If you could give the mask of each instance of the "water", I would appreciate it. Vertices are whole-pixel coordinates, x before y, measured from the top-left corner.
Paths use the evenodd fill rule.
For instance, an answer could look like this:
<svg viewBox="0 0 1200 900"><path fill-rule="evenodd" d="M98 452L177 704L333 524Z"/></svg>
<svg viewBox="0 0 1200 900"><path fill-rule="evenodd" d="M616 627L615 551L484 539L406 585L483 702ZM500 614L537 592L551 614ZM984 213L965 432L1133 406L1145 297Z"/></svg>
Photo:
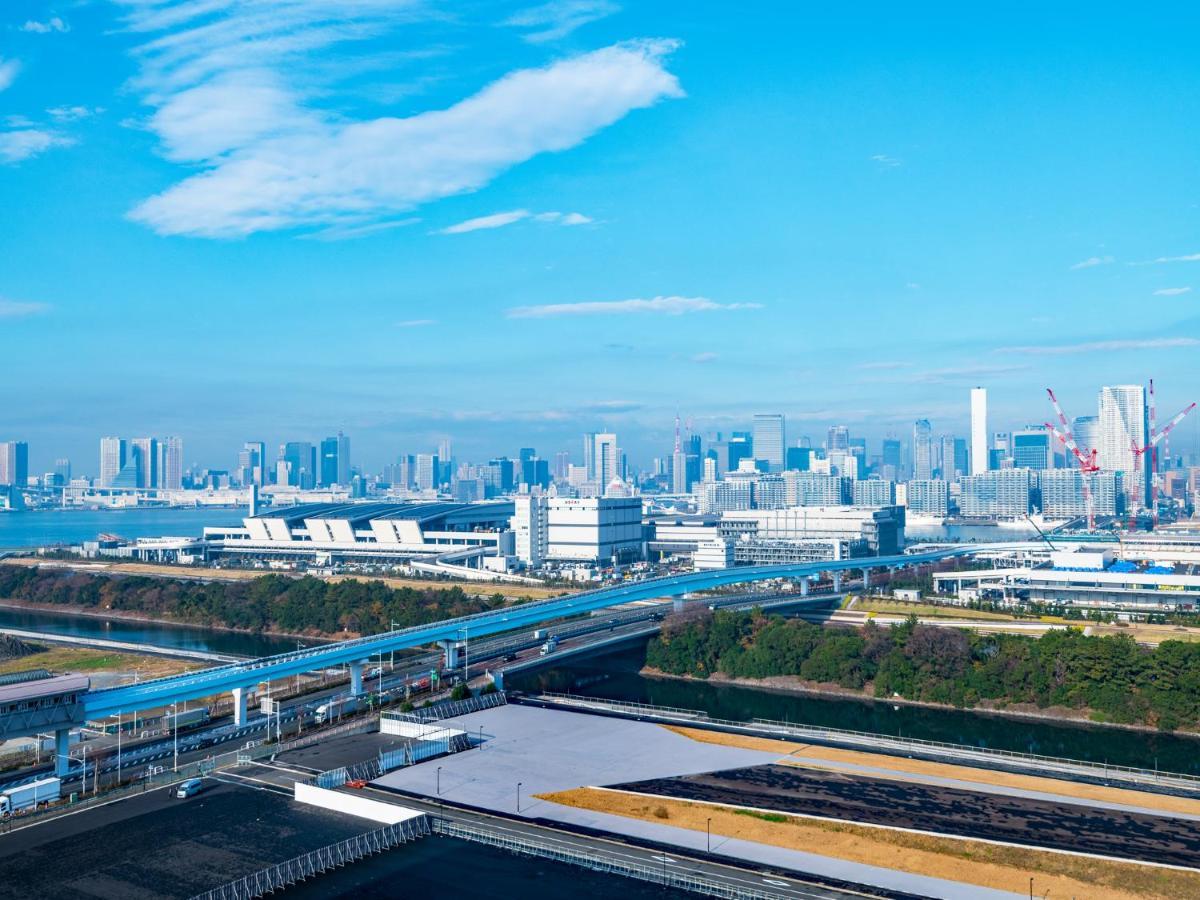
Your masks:
<svg viewBox="0 0 1200 900"><path fill-rule="evenodd" d="M763 718L1062 757L1184 773L1200 774L1200 738L1073 723L1062 723L863 700L802 695L730 685L643 676L639 671L645 663L645 643L603 654L566 659L555 666L507 677L507 686L516 690L558 692L706 711L714 717L735 720Z"/></svg>
<svg viewBox="0 0 1200 900"><path fill-rule="evenodd" d="M124 641L168 647L254 657L271 655L297 649L297 639L283 637L205 628L142 622L125 619L0 607L0 626L50 634ZM316 639L303 640L305 646L316 644Z"/></svg>
<svg viewBox="0 0 1200 900"><path fill-rule="evenodd" d="M354 898L358 900L382 900L399 897L469 897L473 900L507 900L514 897L571 898L575 900L606 900L617 895L626 900L654 900L695 897L691 894L617 876L603 874L562 863L517 856L499 849L450 838L428 837L286 889L289 898Z"/></svg>
<svg viewBox="0 0 1200 900"><path fill-rule="evenodd" d="M128 539L159 536L200 537L205 526L238 525L246 515L245 508L181 508L175 509L153 508L136 508L124 510L84 510L64 509L30 510L0 513L0 549L26 548L53 545L74 545L86 540L95 540L99 533L115 534Z"/></svg>

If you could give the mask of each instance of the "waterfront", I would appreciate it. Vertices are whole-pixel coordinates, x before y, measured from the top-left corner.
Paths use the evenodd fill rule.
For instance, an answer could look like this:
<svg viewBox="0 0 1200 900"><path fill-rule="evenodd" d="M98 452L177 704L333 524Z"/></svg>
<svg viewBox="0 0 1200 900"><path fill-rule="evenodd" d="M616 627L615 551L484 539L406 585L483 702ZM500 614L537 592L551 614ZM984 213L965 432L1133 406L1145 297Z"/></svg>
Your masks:
<svg viewBox="0 0 1200 900"><path fill-rule="evenodd" d="M207 525L236 525L247 515L244 508L147 508L107 510L45 509L25 510L0 514L0 549L14 549L63 545L76 545L83 541L95 540L100 533L115 534L127 539L162 536L199 537Z"/></svg>
<svg viewBox="0 0 1200 900"><path fill-rule="evenodd" d="M1200 738L1158 732L1130 730L1096 725L1063 723L958 710L768 690L694 680L647 677L640 672L645 660L645 644L606 653L566 660L555 666L511 676L506 685L515 690L560 692L703 711L714 717L736 720L770 719L1083 760L1200 775Z"/></svg>

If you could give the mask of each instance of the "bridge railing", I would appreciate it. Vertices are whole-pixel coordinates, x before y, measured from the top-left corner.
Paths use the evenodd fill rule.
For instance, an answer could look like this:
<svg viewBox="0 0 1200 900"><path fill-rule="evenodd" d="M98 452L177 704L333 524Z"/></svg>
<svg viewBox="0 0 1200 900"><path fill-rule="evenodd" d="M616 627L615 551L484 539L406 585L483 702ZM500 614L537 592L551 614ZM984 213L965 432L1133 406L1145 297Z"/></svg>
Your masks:
<svg viewBox="0 0 1200 900"><path fill-rule="evenodd" d="M680 708L553 693L530 694L531 700L542 700L559 705L598 710L605 710L636 718L663 719L688 724L715 726L720 729L746 731L761 735L775 734L793 738L870 747L876 750L892 748L910 752L923 752L949 759L982 758L1019 763L1066 772L1083 772L1103 778L1139 783L1182 786L1191 790L1200 790L1200 776L1030 753L852 730L758 718L748 720L732 720L713 717L705 712Z"/></svg>

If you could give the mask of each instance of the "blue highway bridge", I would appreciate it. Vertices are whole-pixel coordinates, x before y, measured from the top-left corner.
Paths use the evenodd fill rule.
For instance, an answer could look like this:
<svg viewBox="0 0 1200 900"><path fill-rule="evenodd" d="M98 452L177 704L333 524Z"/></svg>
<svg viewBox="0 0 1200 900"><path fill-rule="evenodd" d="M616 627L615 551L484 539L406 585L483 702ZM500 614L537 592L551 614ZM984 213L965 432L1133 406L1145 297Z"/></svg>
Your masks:
<svg viewBox="0 0 1200 900"><path fill-rule="evenodd" d="M350 668L352 693L362 693L362 670L373 656L438 642L445 648L449 667L455 666L461 641L521 629L548 621L640 600L674 597L701 590L780 578L801 580L802 593L806 592L808 579L830 572L837 591L843 571L861 571L868 582L871 569L895 569L990 551L1036 550L1046 545L1036 542L1009 543L956 545L929 551L882 557L868 557L801 564L743 567L681 574L643 580L520 605L271 656L113 688L90 691L81 697L86 720L170 705L226 692L233 693L236 724L245 723L247 697L260 683L347 664ZM55 733L66 754L68 730Z"/></svg>

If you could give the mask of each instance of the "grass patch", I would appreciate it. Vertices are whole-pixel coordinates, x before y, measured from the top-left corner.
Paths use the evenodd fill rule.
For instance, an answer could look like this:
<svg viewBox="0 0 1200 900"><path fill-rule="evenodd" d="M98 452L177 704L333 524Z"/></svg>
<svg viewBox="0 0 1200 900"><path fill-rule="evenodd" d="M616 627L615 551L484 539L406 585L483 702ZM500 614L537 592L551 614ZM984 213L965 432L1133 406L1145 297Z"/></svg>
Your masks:
<svg viewBox="0 0 1200 900"><path fill-rule="evenodd" d="M734 809L735 814L752 817L766 822L775 823L783 823L788 821L788 816L777 813L767 813L754 810L744 809Z"/></svg>
<svg viewBox="0 0 1200 900"><path fill-rule="evenodd" d="M157 677L192 670L200 667L197 663L159 656L117 652L79 647L51 646L46 651L0 662L0 674L43 668L55 672L72 672L85 673L138 671L141 678Z"/></svg>
<svg viewBox="0 0 1200 900"><path fill-rule="evenodd" d="M1013 621L1017 618L1011 614L973 610L965 608L932 604L873 598L864 598L855 605L854 610L903 615L914 615L932 618L939 618L1002 621Z"/></svg>

